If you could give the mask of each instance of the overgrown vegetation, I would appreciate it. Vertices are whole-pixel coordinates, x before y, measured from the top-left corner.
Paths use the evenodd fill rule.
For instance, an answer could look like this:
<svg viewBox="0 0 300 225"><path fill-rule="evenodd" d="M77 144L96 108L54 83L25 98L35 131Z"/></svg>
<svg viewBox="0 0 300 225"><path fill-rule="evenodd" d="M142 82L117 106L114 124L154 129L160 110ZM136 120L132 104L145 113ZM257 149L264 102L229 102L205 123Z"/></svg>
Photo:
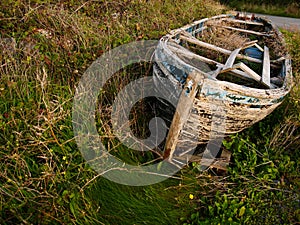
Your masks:
<svg viewBox="0 0 300 225"><path fill-rule="evenodd" d="M237 0L220 0L221 3L229 6L237 10L242 11L258 13L281 16L294 17L300 18L300 6L299 1L291 0L276 1L260 0L254 0L250 1L242 0L243 1Z"/></svg>
<svg viewBox="0 0 300 225"><path fill-rule="evenodd" d="M0 224L195 224L279 224L292 224L299 221L299 138L299 79L300 57L299 52L300 34L285 32L292 53L295 78L295 86L290 96L278 110L265 120L244 132L233 136L226 140L223 146L233 152L234 160L226 177L214 176L211 171L199 173L195 164L177 174L180 180L168 180L162 183L146 187L131 187L119 185L100 177L86 164L77 147L73 135L71 114L73 97L76 85L84 72L94 60L105 51L122 44L141 39L157 39L169 30L197 19L222 13L225 8L209 0L168 1L144 1L140 0L122 1L91 1L79 2L70 0L62 2L33 0L1 1L0 26L0 62L0 215ZM131 78L125 70L115 82L127 82ZM145 70L142 65L137 72L144 76ZM101 129L107 125L98 123ZM110 146L115 150L117 146ZM112 96L117 93L108 93Z"/></svg>

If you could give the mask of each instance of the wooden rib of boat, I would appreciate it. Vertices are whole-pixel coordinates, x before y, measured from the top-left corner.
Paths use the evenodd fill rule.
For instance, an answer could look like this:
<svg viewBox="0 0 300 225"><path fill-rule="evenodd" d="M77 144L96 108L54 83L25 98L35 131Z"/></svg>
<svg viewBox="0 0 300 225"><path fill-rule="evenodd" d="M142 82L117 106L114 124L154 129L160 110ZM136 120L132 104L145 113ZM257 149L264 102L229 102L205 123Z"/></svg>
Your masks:
<svg viewBox="0 0 300 225"><path fill-rule="evenodd" d="M162 78L167 78L173 83L174 87L181 92L176 110L172 120L165 146L165 158L174 158L175 155L179 157L193 150L196 144L207 143L211 137L213 112L212 105L219 106L226 112L225 125L225 134L232 134L240 131L263 119L275 109L289 92L292 85L291 61L281 33L270 21L253 16L239 15L235 16L229 15L220 15L211 18L207 18L194 22L183 27L172 31L160 39L155 53L154 76L157 87L163 91L165 85Z"/></svg>

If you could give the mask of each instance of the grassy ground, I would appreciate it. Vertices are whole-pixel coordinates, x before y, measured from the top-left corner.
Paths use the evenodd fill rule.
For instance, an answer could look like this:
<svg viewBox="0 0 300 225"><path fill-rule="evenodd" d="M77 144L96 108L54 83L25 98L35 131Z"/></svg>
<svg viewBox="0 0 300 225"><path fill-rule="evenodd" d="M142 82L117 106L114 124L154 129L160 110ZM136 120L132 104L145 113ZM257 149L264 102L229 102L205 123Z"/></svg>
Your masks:
<svg viewBox="0 0 300 225"><path fill-rule="evenodd" d="M98 176L85 162L77 148L73 135L71 112L75 87L83 73L93 61L105 51L128 42L143 39L157 39L169 30L197 19L222 13L224 8L208 0L180 1L141 1L87 1L81 3L69 0L58 3L51 1L29 1L20 0L1 2L0 25L1 44L0 93L0 224L235 224L295 224L299 220L299 132L300 106L298 102L300 91L297 85L281 107L268 118L242 133L231 137L224 142L224 147L233 152L234 160L226 177L212 176L211 172L199 173L195 164L179 172L180 180L169 179L162 183L145 187L131 187L116 184ZM285 32L294 61L295 84L299 83L300 56L298 51L300 43L300 34ZM98 123L101 129L107 125ZM127 76L123 74L126 83Z"/></svg>

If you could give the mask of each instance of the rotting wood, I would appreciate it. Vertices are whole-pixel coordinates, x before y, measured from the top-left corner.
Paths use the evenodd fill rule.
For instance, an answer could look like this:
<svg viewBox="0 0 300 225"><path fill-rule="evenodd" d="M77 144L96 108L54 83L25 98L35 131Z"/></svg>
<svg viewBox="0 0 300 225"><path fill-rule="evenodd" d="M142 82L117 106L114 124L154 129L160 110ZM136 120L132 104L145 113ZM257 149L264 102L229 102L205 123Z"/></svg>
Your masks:
<svg viewBox="0 0 300 225"><path fill-rule="evenodd" d="M228 72L235 69L241 69L254 79L256 81L260 82L261 78L259 75L250 68L243 63L241 62L236 64L231 67L226 68L226 69L224 68L221 72L221 73Z"/></svg>
<svg viewBox="0 0 300 225"><path fill-rule="evenodd" d="M169 44L168 42L168 47L174 51L179 53L186 57L197 59L201 61L205 62L209 64L224 65L220 63L202 56L196 54L179 45L172 39L171 38ZM238 58L245 59L249 61L258 63L262 63L262 60L257 59L253 58L247 56L238 54L237 57ZM256 46L262 51L264 50L261 47L255 43L252 43L252 40L251 42L245 43L243 47L240 48L243 49L244 49L248 47L251 47L252 44ZM280 57L279 59L275 60L270 60L270 62L275 63L277 63L284 60L286 58L284 57ZM221 53L229 55L233 52L232 51L224 49L223 50L227 51L226 53L224 52ZM279 66L271 64L269 65L272 67L278 68L277 67ZM219 47L212 45L212 47L215 47L219 48ZM195 39L199 41L199 40L195 38Z"/></svg>
<svg viewBox="0 0 300 225"><path fill-rule="evenodd" d="M254 46L260 50L262 53L264 51L262 47L261 49L261 45L260 47L256 42Z"/></svg>
<svg viewBox="0 0 300 225"><path fill-rule="evenodd" d="M269 86L271 86L270 81L270 63L269 48L266 46L264 46L264 54L263 65L262 78L262 82L268 85Z"/></svg>
<svg viewBox="0 0 300 225"><path fill-rule="evenodd" d="M238 23L247 24L251 25L264 26L264 24L259 22L251 21L240 20L236 19L228 18L224 18L224 19L220 19L224 21L225 20L225 21Z"/></svg>
<svg viewBox="0 0 300 225"><path fill-rule="evenodd" d="M238 54L241 49L242 48L237 48L239 49L236 49L233 51L232 52L228 58L223 69L224 70L225 70L232 67Z"/></svg>
<svg viewBox="0 0 300 225"><path fill-rule="evenodd" d="M220 52L224 54L229 55L233 52L232 51L219 47L216 46L199 40L194 37L190 35L187 36L185 33L180 36L181 39L189 42L193 44L195 44L208 49ZM244 59L249 60L247 61L258 63L262 63L262 60L258 59L243 55L239 54L238 53L237 58Z"/></svg>
<svg viewBox="0 0 300 225"><path fill-rule="evenodd" d="M230 163L231 157L231 152L225 149L223 149L221 154L219 158L215 158L213 162L212 163L211 159L207 159L203 158L203 153L198 155L190 155L186 154L181 156L176 156L173 158L177 161L185 162L186 165L188 162L192 162L201 163L202 166L205 166L211 169L215 169L223 171L227 171L227 169Z"/></svg>
<svg viewBox="0 0 300 225"><path fill-rule="evenodd" d="M185 87L182 92L179 99L175 114L172 121L166 141L164 155L164 159L168 158L170 161L172 158L178 141L178 137L181 131L189 116L190 111L193 104L194 99L196 96L198 90L198 86L201 81L204 78L202 74L198 73L192 73L188 76Z"/></svg>
<svg viewBox="0 0 300 225"><path fill-rule="evenodd" d="M263 33L250 30L243 29L239 28L236 28L228 26L214 25L217 27L223 28L236 31L246 33L255 35L260 36L271 36L272 34Z"/></svg>
<svg viewBox="0 0 300 225"><path fill-rule="evenodd" d="M230 68L225 69L221 71L222 73L230 71L236 69L240 69L242 70L254 79L254 80L263 84L269 88L273 87L270 83L269 81L269 84L264 82L262 79L262 77L260 76L254 71L246 65L244 63L240 62L241 63L238 63L234 65Z"/></svg>
<svg viewBox="0 0 300 225"><path fill-rule="evenodd" d="M241 49L245 49L253 46L257 44L258 40L255 40L245 43Z"/></svg>
<svg viewBox="0 0 300 225"><path fill-rule="evenodd" d="M217 65L217 69L209 73L212 77L216 78L222 69L224 67L218 66Z"/></svg>
<svg viewBox="0 0 300 225"><path fill-rule="evenodd" d="M211 59L207 58L203 56L198 55L186 49L179 45L168 45L168 47L174 51L176 53L178 53L185 57L193 59L194 58L209 64L213 64L221 66L225 66L224 65L218 62Z"/></svg>
<svg viewBox="0 0 300 225"><path fill-rule="evenodd" d="M191 59L197 59L203 62L210 64L215 65L218 67L217 70L207 73L209 74L213 77L216 78L222 69L225 65L216 61L207 58L203 56L198 55L192 52L188 51L182 47L183 46L172 44L171 46L169 42L168 48L169 47L174 53L176 53L180 56L182 56ZM234 69L227 72L238 77L242 79L251 80L253 80L253 78L249 76L244 72L236 69Z"/></svg>

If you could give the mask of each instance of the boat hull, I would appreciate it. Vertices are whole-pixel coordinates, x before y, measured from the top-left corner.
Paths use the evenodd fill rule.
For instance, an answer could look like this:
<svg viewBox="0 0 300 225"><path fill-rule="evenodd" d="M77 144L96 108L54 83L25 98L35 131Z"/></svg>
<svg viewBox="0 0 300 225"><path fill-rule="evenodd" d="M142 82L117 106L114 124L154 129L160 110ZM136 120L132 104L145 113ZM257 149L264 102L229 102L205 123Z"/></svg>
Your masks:
<svg viewBox="0 0 300 225"><path fill-rule="evenodd" d="M279 106L285 97L289 92L292 85L292 81L291 60L286 52L280 66L280 75L283 80L281 87L265 88L261 88L249 87L235 83L216 79L209 70L207 66L208 60L200 61L200 66L195 66L195 63L189 63L174 52L174 48L169 47L172 40L171 46L176 41L182 31L190 33L192 35L199 35L207 26L206 24L213 20L232 18L232 15L223 15L208 19L208 18L198 21L179 29L173 31L161 39L159 44L155 53L155 62L153 72L156 86L159 90L167 93L168 89L165 85L164 78L170 79L174 86L174 90L181 93L186 91L188 81L191 73L202 78L197 84L197 92L195 96L192 100L192 104L179 132L177 135L176 149L184 149L175 154L180 155L194 149L195 145L207 143L212 137L212 132L218 132L221 125L224 135L233 134L251 126L255 123L263 119ZM280 32L270 22L260 19L252 22L265 24L275 32L280 42L284 45L284 41ZM171 120L174 124L174 112L168 111L163 107L166 112L166 119ZM217 122L220 115L225 118L221 122ZM185 57L188 58L190 53L187 53ZM218 127L213 125L219 123ZM170 139L170 131L168 138ZM177 125L173 124L173 127Z"/></svg>

